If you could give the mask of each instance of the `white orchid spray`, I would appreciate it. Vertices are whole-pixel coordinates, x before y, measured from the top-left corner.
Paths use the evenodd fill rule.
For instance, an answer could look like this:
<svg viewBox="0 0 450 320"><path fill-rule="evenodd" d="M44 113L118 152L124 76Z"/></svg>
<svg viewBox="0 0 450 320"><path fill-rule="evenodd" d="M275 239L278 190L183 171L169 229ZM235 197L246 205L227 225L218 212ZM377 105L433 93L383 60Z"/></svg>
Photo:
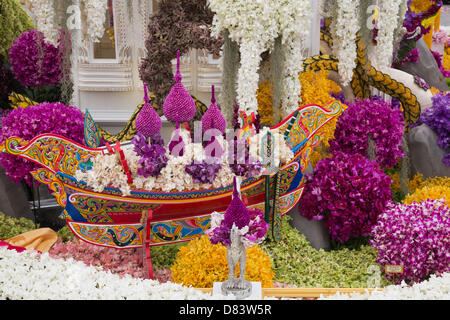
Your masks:
<svg viewBox="0 0 450 320"><path fill-rule="evenodd" d="M76 261L71 258L66 260L53 258L47 253L40 254L36 251L28 250L19 253L14 250L9 250L5 247L0 247L0 300L135 300L190 300L233 299L233 296L210 295L194 288L170 282L162 283L148 279L135 278L128 274L122 277L109 271L103 271L101 267L88 266L80 261Z"/></svg>
<svg viewBox="0 0 450 320"><path fill-rule="evenodd" d="M55 25L55 17L54 0L31 0L31 10L35 17L37 30L42 32L44 34L46 41L56 46L58 39L58 31Z"/></svg>
<svg viewBox="0 0 450 320"><path fill-rule="evenodd" d="M284 115L288 114L297 108L301 89L298 75L301 70L303 58L302 53L304 39L308 36L312 13L312 9L309 0L297 0L293 1L281 0L266 1L258 0L243 0L237 1L209 0L209 4L215 15L213 20L212 35L217 36L224 30L228 31L230 39L239 44L241 57L237 80L237 101L243 111L248 114L257 113L257 105L256 92L258 88L259 76L258 72L261 60L261 55L264 51L272 49L276 38L282 36L283 58L284 69L283 74L283 90L281 94Z"/></svg>
<svg viewBox="0 0 450 320"><path fill-rule="evenodd" d="M373 63L377 68L381 69L389 68L391 67L394 48L394 40L395 32L397 28L399 20L399 10L404 0L390 0L388 1L382 1L381 4L378 25L376 52Z"/></svg>
<svg viewBox="0 0 450 320"><path fill-rule="evenodd" d="M349 84L353 76L353 71L356 66L357 51L356 48L356 36L360 28L359 5L359 0L341 0L329 3L334 5L332 21L330 27L333 40L333 44L332 51L339 61L338 66L338 70L343 86L345 86Z"/></svg>
<svg viewBox="0 0 450 320"><path fill-rule="evenodd" d="M91 41L95 42L99 42L103 36L105 31L105 24L107 5L107 0L86 0L84 2L86 17L86 37Z"/></svg>

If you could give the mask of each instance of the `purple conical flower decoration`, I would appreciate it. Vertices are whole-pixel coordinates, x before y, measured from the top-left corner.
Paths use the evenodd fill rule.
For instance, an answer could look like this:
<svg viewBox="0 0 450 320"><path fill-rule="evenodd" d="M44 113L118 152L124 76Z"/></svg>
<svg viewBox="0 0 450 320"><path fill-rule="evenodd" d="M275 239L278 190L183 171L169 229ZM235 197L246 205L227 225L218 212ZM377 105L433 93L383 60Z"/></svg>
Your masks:
<svg viewBox="0 0 450 320"><path fill-rule="evenodd" d="M136 119L135 124L137 132L143 135L148 138L148 137L159 134L162 126L162 123L160 117L149 102L149 98L148 97L146 84L144 82L144 99L145 103L138 115Z"/></svg>
<svg viewBox="0 0 450 320"><path fill-rule="evenodd" d="M195 102L189 93L185 88L181 82L182 78L180 71L180 52L178 49L177 54L177 71L174 77L175 83L170 92L166 98L163 104L163 112L168 121L174 121L186 122L191 120L195 115L196 111L196 107Z"/></svg>
<svg viewBox="0 0 450 320"><path fill-rule="evenodd" d="M219 130L223 134L226 129L226 121L218 105L215 104L214 85L212 85L212 93L211 104L208 109L202 117L201 121L202 123L202 130L203 134L206 130L215 129Z"/></svg>
<svg viewBox="0 0 450 320"><path fill-rule="evenodd" d="M250 221L250 216L249 211L241 199L240 199L237 187L236 177L234 177L233 184L233 198L224 215L224 220L225 226L231 229L234 223L240 229L244 227L249 225Z"/></svg>
<svg viewBox="0 0 450 320"><path fill-rule="evenodd" d="M226 121L218 105L215 104L214 85L212 85L212 93L211 104L210 106L203 116L201 120L202 124L202 132L204 133L209 130L218 130L222 135L226 129ZM223 149L219 143L214 136L210 136L210 140L206 145L207 156L214 157L221 157L223 153ZM218 132L210 132L212 135Z"/></svg>

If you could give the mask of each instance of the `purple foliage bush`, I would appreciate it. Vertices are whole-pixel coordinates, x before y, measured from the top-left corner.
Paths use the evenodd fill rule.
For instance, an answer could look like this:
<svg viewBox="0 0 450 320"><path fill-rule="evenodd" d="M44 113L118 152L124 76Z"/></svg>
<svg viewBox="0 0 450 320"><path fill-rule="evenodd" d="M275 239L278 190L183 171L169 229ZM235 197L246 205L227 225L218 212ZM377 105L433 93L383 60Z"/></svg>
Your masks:
<svg viewBox="0 0 450 320"><path fill-rule="evenodd" d="M419 203L415 202L408 205L390 202L383 213L379 216L378 221L372 232L373 239L369 243L378 250L377 262L383 265L403 265L403 273L395 274L387 274L387 277L393 279L397 284L404 280L408 283L422 282L431 274L441 274L450 271L450 208L441 200L428 200Z"/></svg>
<svg viewBox="0 0 450 320"><path fill-rule="evenodd" d="M390 103L377 99L363 99L350 104L337 121L334 139L330 141L330 149L331 153L340 152L351 154L355 153L366 156L369 144L369 138L373 140L375 151L375 160L383 167L391 167L395 165L399 159L404 156L402 149L402 139L404 131L404 122L403 115L398 108L393 108Z"/></svg>
<svg viewBox="0 0 450 320"><path fill-rule="evenodd" d="M348 154L337 152L331 157L320 160L316 166L312 175L306 175L307 181L303 197L300 204L300 214L311 220L324 220L324 224L333 240L343 243L354 237L369 236L372 228L376 224L378 216L383 212L386 204L392 197L390 187L392 180L379 166L375 161L371 161L359 154Z"/></svg>
<svg viewBox="0 0 450 320"><path fill-rule="evenodd" d="M84 115L78 108L58 103L44 103L24 108L20 108L10 111L2 120L2 126L0 130L0 142L4 142L8 138L13 136L21 138L28 141L40 134L47 133L52 133L57 134L84 145ZM31 186L32 178L29 172L38 169L39 165L14 155L4 153L0 153L0 162L6 173L14 182L18 183L24 179L27 184Z"/></svg>
<svg viewBox="0 0 450 320"><path fill-rule="evenodd" d="M31 88L41 88L42 86L57 85L61 81L62 73L62 56L57 48L51 44L45 41L43 33L35 30L25 31L19 38L14 41L9 53L12 70L16 78L23 86Z"/></svg>

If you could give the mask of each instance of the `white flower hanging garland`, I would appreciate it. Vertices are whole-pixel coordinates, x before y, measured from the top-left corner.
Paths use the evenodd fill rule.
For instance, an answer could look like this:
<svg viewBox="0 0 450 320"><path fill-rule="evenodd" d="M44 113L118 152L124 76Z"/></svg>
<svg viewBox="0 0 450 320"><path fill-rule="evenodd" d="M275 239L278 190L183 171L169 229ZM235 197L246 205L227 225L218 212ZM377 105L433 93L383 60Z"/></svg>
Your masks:
<svg viewBox="0 0 450 320"><path fill-rule="evenodd" d="M56 46L58 39L58 31L54 23L55 15L54 4L54 0L31 0L31 9L35 17L37 30L43 33L46 41Z"/></svg>
<svg viewBox="0 0 450 320"><path fill-rule="evenodd" d="M405 0L388 0L390 1L383 0L381 5L378 23L378 30L376 52L373 63L378 68L382 70L391 67L394 47L394 33L397 28L399 19L398 20L399 9L404 1Z"/></svg>
<svg viewBox="0 0 450 320"><path fill-rule="evenodd" d="M107 5L107 0L84 0L82 3L84 11L84 18L86 21L81 22L84 28L83 32L85 40L88 41L98 42L103 36L105 31L104 22L105 24ZM31 0L31 9L35 17L37 29L43 33L47 41L57 46L58 36L58 26L55 25L55 17L54 0Z"/></svg>
<svg viewBox="0 0 450 320"><path fill-rule="evenodd" d="M85 4L85 9L87 22L87 26L86 35L87 39L94 42L98 42L103 36L105 31L104 22L105 24L107 5L107 0L86 0L84 6Z"/></svg>
<svg viewBox="0 0 450 320"><path fill-rule="evenodd" d="M352 79L353 75L353 71L356 66L357 51L356 48L356 37L360 27L359 6L359 1L351 0L340 0L334 2L333 18L330 26L330 30L332 34L333 42L333 53L339 61L338 66L338 70L343 86L348 85Z"/></svg>
<svg viewBox="0 0 450 320"><path fill-rule="evenodd" d="M218 36L221 31L228 30L230 38L240 46L241 64L238 71L237 88L237 100L241 109L248 114L257 113L257 103L256 94L259 78L258 71L262 53L273 48L274 41L280 34L282 37L283 55L284 59L282 103L285 115L297 108L301 88L298 76L302 66L302 41L309 33L308 28L311 20L312 10L309 0L297 0L293 1L281 0L266 1L258 0L241 0L237 1L225 0L209 0L210 7L215 14L213 21L212 36Z"/></svg>

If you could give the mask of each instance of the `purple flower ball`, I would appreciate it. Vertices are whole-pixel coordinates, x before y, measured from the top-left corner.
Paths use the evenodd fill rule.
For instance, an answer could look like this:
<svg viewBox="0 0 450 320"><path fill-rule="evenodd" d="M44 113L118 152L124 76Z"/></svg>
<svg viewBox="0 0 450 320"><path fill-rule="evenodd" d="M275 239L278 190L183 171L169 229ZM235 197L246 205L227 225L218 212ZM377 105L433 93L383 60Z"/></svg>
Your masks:
<svg viewBox="0 0 450 320"><path fill-rule="evenodd" d="M45 41L43 33L35 30L31 30L25 32L18 38L13 43L9 53L12 70L16 78L23 86L33 88L40 88L49 85L57 85L61 81L62 73L62 56L57 48L51 44Z"/></svg>

